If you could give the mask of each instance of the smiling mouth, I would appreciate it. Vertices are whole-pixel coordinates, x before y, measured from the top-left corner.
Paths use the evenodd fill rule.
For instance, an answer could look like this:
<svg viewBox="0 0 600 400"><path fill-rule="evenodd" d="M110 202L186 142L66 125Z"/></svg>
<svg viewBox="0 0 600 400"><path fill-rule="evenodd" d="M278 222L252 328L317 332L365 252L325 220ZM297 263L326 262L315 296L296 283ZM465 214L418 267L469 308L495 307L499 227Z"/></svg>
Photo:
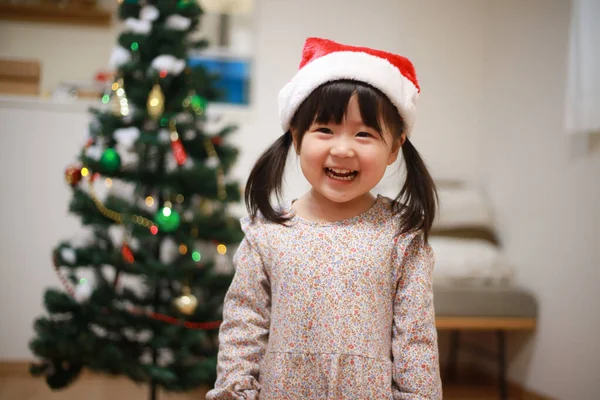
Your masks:
<svg viewBox="0 0 600 400"><path fill-rule="evenodd" d="M328 168L324 168L326 175L332 179L344 181L350 181L356 178L358 171L344 169Z"/></svg>

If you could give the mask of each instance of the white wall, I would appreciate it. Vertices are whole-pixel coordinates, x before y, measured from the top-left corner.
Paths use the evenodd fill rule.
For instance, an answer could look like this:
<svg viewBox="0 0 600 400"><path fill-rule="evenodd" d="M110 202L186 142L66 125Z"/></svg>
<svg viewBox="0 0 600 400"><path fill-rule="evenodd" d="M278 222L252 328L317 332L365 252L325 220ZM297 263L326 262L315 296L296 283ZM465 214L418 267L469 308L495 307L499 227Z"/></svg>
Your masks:
<svg viewBox="0 0 600 400"><path fill-rule="evenodd" d="M482 138L484 181L494 205L502 241L509 257L517 264L519 280L532 289L540 303L539 326L535 337L527 342L512 363L511 376L537 391L558 399L597 399L600 388L598 369L600 365L600 314L596 308L600 303L600 292L597 285L600 280L600 137L568 137L562 128L565 92L568 31L570 13L569 2L563 0L491 1L486 25L485 90L486 117Z"/></svg>
<svg viewBox="0 0 600 400"><path fill-rule="evenodd" d="M0 209L0 218L3 222L1 230L0 251L1 256L0 273L0 317L4 321L0 330L0 359L28 359L30 355L27 345L33 335L32 324L34 318L42 313L42 294L46 286L60 286L53 271L51 260L51 250L61 239L72 237L78 226L78 221L67 214L69 203L69 192L63 183L63 173L66 166L75 157L84 137L76 132L85 128L87 119L84 113L65 110L51 110L6 108L4 103L0 103L0 119L2 123L0 134L0 185L3 197Z"/></svg>

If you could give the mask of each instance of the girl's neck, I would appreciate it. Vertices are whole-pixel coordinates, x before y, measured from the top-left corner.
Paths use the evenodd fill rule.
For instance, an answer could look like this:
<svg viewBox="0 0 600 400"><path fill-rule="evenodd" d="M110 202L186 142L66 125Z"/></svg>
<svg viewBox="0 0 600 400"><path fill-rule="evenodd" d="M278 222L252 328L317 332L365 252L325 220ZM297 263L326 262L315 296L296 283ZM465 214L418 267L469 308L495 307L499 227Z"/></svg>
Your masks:
<svg viewBox="0 0 600 400"><path fill-rule="evenodd" d="M367 211L373 206L377 199L375 196L368 192L347 202L341 203L331 201L314 190L310 190L298 200L293 202L292 206L295 214L304 219L316 222L333 222L348 219L359 215Z"/></svg>

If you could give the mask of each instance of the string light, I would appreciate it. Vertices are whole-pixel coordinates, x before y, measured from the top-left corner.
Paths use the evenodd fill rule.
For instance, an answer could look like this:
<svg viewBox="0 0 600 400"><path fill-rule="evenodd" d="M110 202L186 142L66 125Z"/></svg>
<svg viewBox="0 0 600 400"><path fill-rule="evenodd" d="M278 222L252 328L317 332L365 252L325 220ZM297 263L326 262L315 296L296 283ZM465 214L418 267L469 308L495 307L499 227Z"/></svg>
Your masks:
<svg viewBox="0 0 600 400"><path fill-rule="evenodd" d="M192 254L192 258L195 262L199 262L201 260L201 256L200 252L196 251L195 250Z"/></svg>
<svg viewBox="0 0 600 400"><path fill-rule="evenodd" d="M217 252L222 255L226 254L227 250L227 247L223 244L219 244L217 247Z"/></svg>
<svg viewBox="0 0 600 400"><path fill-rule="evenodd" d="M176 202L180 204L183 203L184 200L184 196L181 194L177 194L176 198Z"/></svg>
<svg viewBox="0 0 600 400"><path fill-rule="evenodd" d="M112 185L112 179L110 178L108 178L105 180L105 184L107 188L110 188Z"/></svg>
<svg viewBox="0 0 600 400"><path fill-rule="evenodd" d="M89 172L88 168L84 167L81 170L81 175L84 177L88 176Z"/></svg>
<svg viewBox="0 0 600 400"><path fill-rule="evenodd" d="M150 207L154 204L154 200L153 197L149 196L147 196L145 200L146 205L149 207Z"/></svg>
<svg viewBox="0 0 600 400"><path fill-rule="evenodd" d="M93 183L95 174L89 180L89 193L94 203L102 215L118 223L123 223L124 215L113 210L107 208L98 198L93 187ZM131 215L130 217L133 222L144 227L149 228L152 234L158 234L158 227L150 220L141 216Z"/></svg>
<svg viewBox="0 0 600 400"><path fill-rule="evenodd" d="M185 244L182 244L179 246L179 250L180 254L184 255L187 254L188 249L186 245Z"/></svg>

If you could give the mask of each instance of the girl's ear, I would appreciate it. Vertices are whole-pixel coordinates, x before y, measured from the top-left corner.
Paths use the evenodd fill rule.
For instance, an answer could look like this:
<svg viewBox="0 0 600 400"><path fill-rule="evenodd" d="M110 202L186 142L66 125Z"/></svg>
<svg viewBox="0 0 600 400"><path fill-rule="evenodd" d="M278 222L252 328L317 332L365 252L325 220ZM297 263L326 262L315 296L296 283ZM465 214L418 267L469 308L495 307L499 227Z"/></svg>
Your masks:
<svg viewBox="0 0 600 400"><path fill-rule="evenodd" d="M392 150L388 158L388 163L386 164L390 165L394 163L397 159L400 150L406 140L406 135L403 133L399 139L395 141L394 142Z"/></svg>

